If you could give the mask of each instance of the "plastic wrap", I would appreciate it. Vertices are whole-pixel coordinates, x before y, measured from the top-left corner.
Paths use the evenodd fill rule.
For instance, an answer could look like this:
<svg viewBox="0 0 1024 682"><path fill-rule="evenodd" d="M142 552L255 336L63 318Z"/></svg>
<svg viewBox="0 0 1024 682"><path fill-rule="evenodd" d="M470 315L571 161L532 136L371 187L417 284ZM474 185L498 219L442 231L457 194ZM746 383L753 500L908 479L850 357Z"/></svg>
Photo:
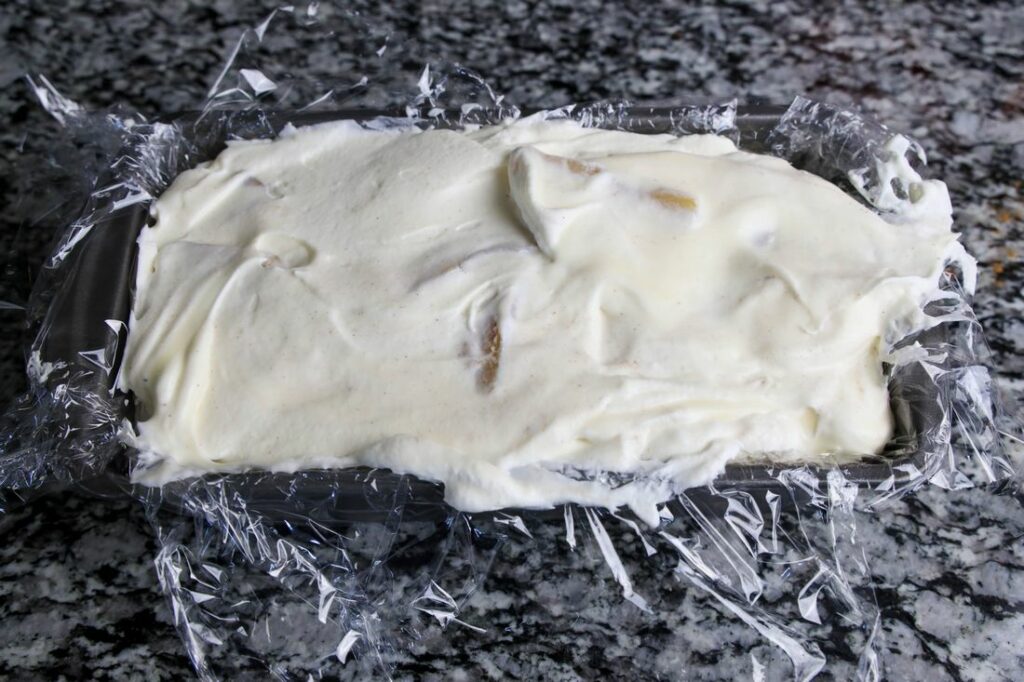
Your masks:
<svg viewBox="0 0 1024 682"><path fill-rule="evenodd" d="M92 138L100 161L83 214L61 235L41 274L29 308L37 334L27 355L31 391L4 417L0 456L0 506L55 483L113 487L145 503L160 541L156 570L188 652L201 678L231 677L248 670L290 679L389 671L442 636L490 642L502 632L498 622L469 616L473 596L497 562L528 561L532 554L560 554L572 566L584 555L599 558L621 594L620 608L656 613L671 603L661 591L680 584L745 624L784 653L795 679L810 679L827 665L837 637L859 660L858 677L877 680L881 673L877 636L880 614L857 538L858 519L926 485L952 489L1017 481L1007 445L1019 441L1020 426L996 392L980 327L969 306L975 276L969 258L949 264L943 285L947 296L929 305L936 326L896 345L889 357L893 408L903 428L881 460L848 468L736 466L712 487L680 493L661 508L662 524L654 529L613 510L581 508L465 514L445 506L438 487L381 470L211 475L154 488L130 486L132 455L121 434L131 416L131 399L112 390L129 306L127 274L119 279L89 259L102 240L131 241L148 205L179 172L215 155L228 137L271 137L288 121L388 115L422 126L476 124L520 115L481 78L460 67L424 68L416 84L398 83L383 61L389 41L355 17L310 6L280 9L242 37L197 113L154 123L134 113L88 112L64 98L41 76L30 81L44 107L76 138ZM855 113L797 98L769 128L743 127L744 109L735 102L661 109L657 119L623 103L568 107L550 112L602 127L727 134L745 148L779 156L835 182L882 213L898 214L910 191L907 181L925 161L920 147ZM366 35L354 62L338 65L338 83L318 83L295 78L260 49L271 32L309 31L327 41L357 23ZM80 285L86 280L119 293L104 303L82 304ZM637 570L648 576L642 588L632 579Z"/></svg>

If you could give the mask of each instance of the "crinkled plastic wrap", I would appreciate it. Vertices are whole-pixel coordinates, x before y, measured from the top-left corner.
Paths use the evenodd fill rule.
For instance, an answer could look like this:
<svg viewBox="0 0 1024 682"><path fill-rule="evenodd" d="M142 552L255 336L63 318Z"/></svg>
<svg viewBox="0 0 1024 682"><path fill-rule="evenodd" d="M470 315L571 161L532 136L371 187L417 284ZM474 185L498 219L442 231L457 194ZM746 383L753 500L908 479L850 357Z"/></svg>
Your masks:
<svg viewBox="0 0 1024 682"><path fill-rule="evenodd" d="M495 563L536 556L599 556L621 591L621 608L657 613L664 605L657 586L684 584L785 652L795 679L809 679L828 665L829 641L841 635L859 659L858 676L876 680L881 674L877 637L880 614L856 537L857 519L927 484L952 489L1017 480L1005 446L1019 438L1020 426L1002 405L990 373L982 331L970 308L974 261L951 262L944 277L945 298L929 305L937 325L899 343L890 355L892 404L901 430L882 460L840 468L735 466L711 488L683 492L662 507L660 527L651 528L620 512L586 508L465 514L445 506L438 486L377 470L210 475L153 489L128 484L133 454L122 444L121 431L131 416L131 399L111 389L126 331L131 269L119 278L90 258L107 242L133 241L149 204L181 171L215 155L227 138L273 137L285 122L379 117L366 107L388 105L389 115L415 119L421 126L487 123L520 114L472 73L457 67L425 71L405 92L380 62L388 41L367 29L366 36L381 43L339 69L351 70L337 84L284 79L260 63L260 49L271 32L308 31L330 37L361 19L338 13L326 16L314 5L279 11L243 37L197 114L155 123L125 112L89 113L61 96L42 76L31 80L41 102L75 139L91 139L101 162L82 216L63 233L41 275L29 309L37 332L28 354L31 391L4 416L0 462L0 505L56 483L119 489L146 504L160 542L155 567L191 659L202 678L235 677L239 672L268 673L285 680L389 672L445 636L490 642L500 626L473 616L472 599ZM835 182L882 212L898 213L910 190L906 181L924 161L921 148L854 113L798 98L766 127L764 110L732 103L647 110L611 103L551 111L602 127L728 135L745 148L779 156ZM83 301L82 282L117 294ZM631 572L638 567L659 579L635 585Z"/></svg>

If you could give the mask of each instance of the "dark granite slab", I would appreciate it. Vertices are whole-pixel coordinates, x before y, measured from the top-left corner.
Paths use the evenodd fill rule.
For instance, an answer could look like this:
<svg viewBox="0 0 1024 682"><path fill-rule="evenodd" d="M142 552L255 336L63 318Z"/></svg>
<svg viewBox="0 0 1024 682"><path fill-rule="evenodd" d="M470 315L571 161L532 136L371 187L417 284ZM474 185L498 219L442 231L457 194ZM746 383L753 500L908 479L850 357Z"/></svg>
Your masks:
<svg viewBox="0 0 1024 682"><path fill-rule="evenodd" d="M859 106L923 141L934 175L947 181L967 248L982 261L977 308L995 353L1002 386L1013 392L1024 388L1024 192L1024 11L1018 3L832 3L802 2L698 4L644 3L635 7L584 1L448 3L402 1L383 6L350 3L391 38L393 65L414 83L425 61L463 62L489 77L493 86L517 104L543 106L606 97L659 101L761 97L782 102L797 94ZM599 556L585 548L575 553L556 541L560 528L540 526L533 535L551 551L539 554L527 544L509 543L462 618L487 627L486 635L458 627L434 633L399 663L398 676L407 679L469 679L530 676L542 679L760 679L783 679L791 675L785 655L695 589L660 583L640 565L629 565L639 588L658 594L651 617L629 609ZM55 126L36 105L20 75L25 69L44 73L64 94L90 108L123 104L151 115L191 108L200 101L242 28L259 22L275 3L95 1L46 4L12 0L0 7L0 111L6 124L1 127L0 254L4 269L0 301L22 304L51 234L48 222L22 223L17 214L34 211L31 168L45 157ZM178 679L191 673L150 564L156 547L140 508L127 502L64 493L35 501L0 522L0 677L15 679L87 678ZM858 517L858 533L880 610L881 660L887 679L975 680L1024 678L1024 511L1018 500L977 489L951 493L934 487L877 515ZM0 397L7 401L21 387L20 310L0 307ZM367 37L339 36L334 54L310 53L306 73L330 75ZM851 679L857 667L856 647L838 637L829 647L825 679Z"/></svg>

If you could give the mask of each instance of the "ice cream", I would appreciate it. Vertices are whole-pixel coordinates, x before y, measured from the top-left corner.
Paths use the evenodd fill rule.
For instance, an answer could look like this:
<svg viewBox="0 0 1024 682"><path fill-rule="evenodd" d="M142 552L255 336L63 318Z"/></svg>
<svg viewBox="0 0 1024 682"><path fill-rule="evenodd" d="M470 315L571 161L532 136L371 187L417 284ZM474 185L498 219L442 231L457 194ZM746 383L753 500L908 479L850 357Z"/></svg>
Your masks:
<svg viewBox="0 0 1024 682"><path fill-rule="evenodd" d="M741 152L725 137L636 134L585 128L573 122L531 118L470 131L370 130L348 121L291 130L274 141L234 142L216 160L180 175L154 206L155 223L141 232L135 300L119 385L135 394L140 416L133 440L144 456L135 478L153 484L200 472L372 465L445 483L446 500L465 511L575 503L631 507L648 520L670 491L711 481L730 460L845 461L882 449L893 429L882 359L893 341L928 323L921 306L934 295L946 254L956 247L948 195L942 182L916 180L911 190L912 209L899 219L885 219L835 186L775 158Z"/></svg>

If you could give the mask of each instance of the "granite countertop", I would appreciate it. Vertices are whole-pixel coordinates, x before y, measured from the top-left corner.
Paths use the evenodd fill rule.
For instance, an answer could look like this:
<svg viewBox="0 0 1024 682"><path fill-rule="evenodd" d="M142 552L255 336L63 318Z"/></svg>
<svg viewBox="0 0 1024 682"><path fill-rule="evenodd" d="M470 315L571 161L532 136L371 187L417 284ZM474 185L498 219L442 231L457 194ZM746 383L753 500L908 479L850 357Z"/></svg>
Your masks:
<svg viewBox="0 0 1024 682"><path fill-rule="evenodd" d="M798 94L863 108L889 125L918 137L928 154L931 173L949 187L964 242L981 264L976 308L995 356L1001 387L1014 394L1024 387L1024 195L1024 9L1017 3L908 3L892 6L806 2L736 3L679 8L673 3L643 3L637 10L587 1L485 2L449 8L440 3L401 0L383 8L357 1L350 6L404 47L394 65L414 83L425 62L458 62L473 67L516 104L542 106L602 98L666 101L760 97L783 102ZM630 607L593 547L574 551L554 540L565 528L538 523L531 543L551 541L544 553L512 539L496 557L487 580L459 618L486 626L487 634L460 627L431 633L396 661L398 679L470 679L531 676L546 679L785 679L793 674L787 656L705 594L629 565L639 589L657 585L658 600L650 616ZM50 236L43 225L18 222L18 213L33 213L31 179L17 175L30 156L45 156L46 135L55 130L19 76L27 70L45 74L62 93L91 109L123 104L148 114L188 109L201 100L243 27L257 24L276 3L72 2L50 5L13 0L0 9L0 108L9 124L0 131L5 177L16 181L0 189L6 209L0 221L0 252L6 260L0 301L22 304ZM138 503L66 491L41 497L0 518L0 677L14 679L109 677L119 679L180 679L193 673L151 563L158 545ZM953 492L931 487L876 514L857 517L857 539L880 616L876 633L886 679L973 680L1024 678L1024 510L1020 499L979 488ZM24 386L18 327L23 313L14 306L0 306L0 398L7 402ZM856 644L838 635L819 640L829 663L821 679L851 679L859 664ZM356 38L340 35L335 56L306 59L308 74L331 74Z"/></svg>

